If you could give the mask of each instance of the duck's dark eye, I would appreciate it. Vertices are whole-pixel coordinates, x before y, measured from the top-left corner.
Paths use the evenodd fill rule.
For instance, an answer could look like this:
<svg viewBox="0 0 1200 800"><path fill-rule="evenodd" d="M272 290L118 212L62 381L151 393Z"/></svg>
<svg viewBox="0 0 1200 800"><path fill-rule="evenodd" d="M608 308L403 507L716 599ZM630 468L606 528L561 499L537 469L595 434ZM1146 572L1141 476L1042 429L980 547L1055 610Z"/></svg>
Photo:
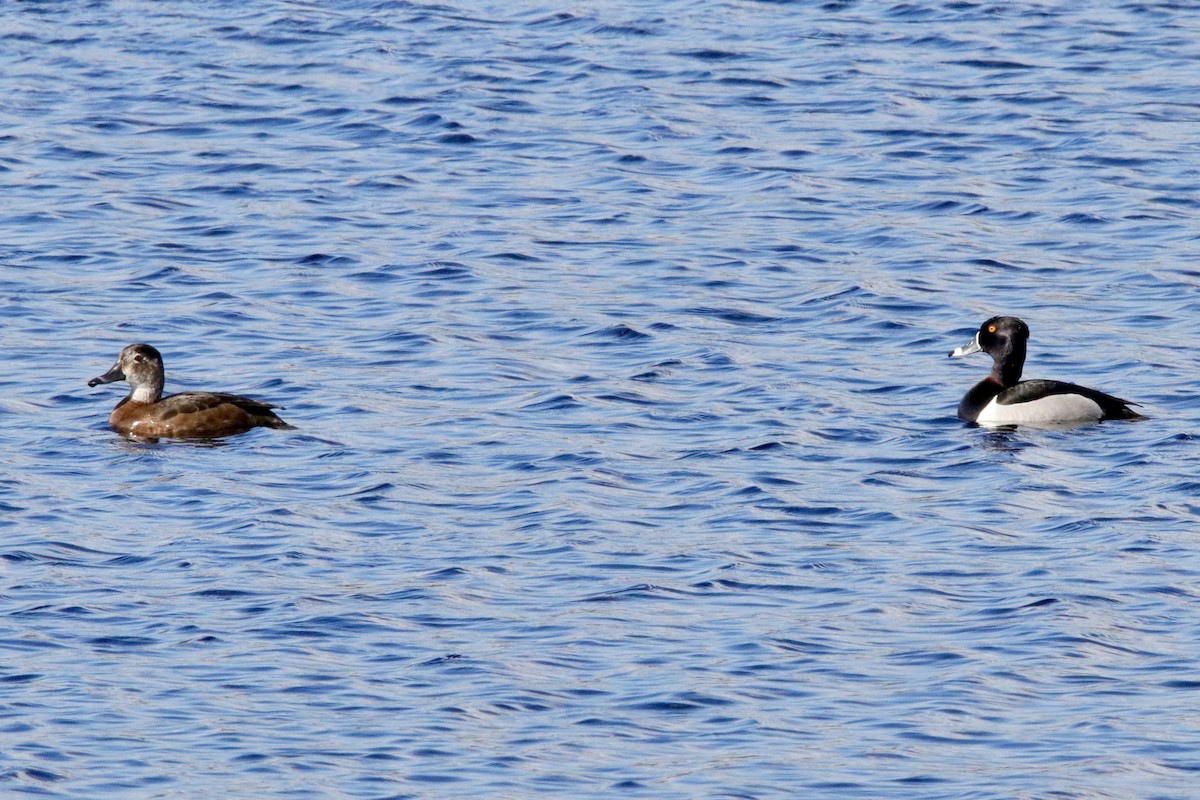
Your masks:
<svg viewBox="0 0 1200 800"><path fill-rule="evenodd" d="M133 360L137 363L141 363L145 360L144 359L142 355L139 354L134 356Z"/></svg>

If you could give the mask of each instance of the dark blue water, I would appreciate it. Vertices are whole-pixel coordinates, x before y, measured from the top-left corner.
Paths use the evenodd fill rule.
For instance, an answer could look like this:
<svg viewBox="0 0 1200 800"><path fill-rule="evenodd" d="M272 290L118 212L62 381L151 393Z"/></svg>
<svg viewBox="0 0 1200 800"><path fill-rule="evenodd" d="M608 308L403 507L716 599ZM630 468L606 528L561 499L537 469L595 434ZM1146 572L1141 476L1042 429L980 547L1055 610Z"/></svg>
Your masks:
<svg viewBox="0 0 1200 800"><path fill-rule="evenodd" d="M0 10L0 280L5 354L0 390L0 795L63 798L792 798L1193 798L1200 765L1200 482L1197 478L1200 282L1200 9L1144 2L1066 13L1050 4L666 3L149 3L15 3ZM1021 315L1034 330L1027 375L1083 382L1142 403L1149 420L1061 430L965 428L953 415L960 395L989 368L986 359L945 359L994 313ZM296 431L257 430L213 446L123 441L105 423L124 386L86 388L126 344L144 340L164 351L170 389L232 390L283 405Z"/></svg>

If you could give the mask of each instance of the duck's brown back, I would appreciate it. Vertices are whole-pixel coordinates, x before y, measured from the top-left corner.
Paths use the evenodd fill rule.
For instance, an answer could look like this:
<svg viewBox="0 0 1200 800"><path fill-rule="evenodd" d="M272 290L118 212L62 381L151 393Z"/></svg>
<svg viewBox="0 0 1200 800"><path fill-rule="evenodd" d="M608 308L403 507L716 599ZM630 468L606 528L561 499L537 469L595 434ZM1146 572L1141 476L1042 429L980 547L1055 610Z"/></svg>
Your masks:
<svg viewBox="0 0 1200 800"><path fill-rule="evenodd" d="M126 399L115 408L110 417L110 423L113 429L123 434L147 438L169 437L176 438L214 438L239 434L256 427L267 427L284 429L293 427L280 418L272 411L276 406L237 395L223 393L191 392L171 395L152 403L143 403Z"/></svg>

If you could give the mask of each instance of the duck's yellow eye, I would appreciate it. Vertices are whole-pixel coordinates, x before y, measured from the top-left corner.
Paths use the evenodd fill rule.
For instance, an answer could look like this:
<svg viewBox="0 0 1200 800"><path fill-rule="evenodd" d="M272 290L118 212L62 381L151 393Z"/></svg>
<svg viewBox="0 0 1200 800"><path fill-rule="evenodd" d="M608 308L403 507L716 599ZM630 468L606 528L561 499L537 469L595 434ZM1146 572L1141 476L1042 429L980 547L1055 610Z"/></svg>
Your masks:
<svg viewBox="0 0 1200 800"><path fill-rule="evenodd" d="M991 333L995 333L997 329L998 328L994 325L989 325L988 328L988 332Z"/></svg>

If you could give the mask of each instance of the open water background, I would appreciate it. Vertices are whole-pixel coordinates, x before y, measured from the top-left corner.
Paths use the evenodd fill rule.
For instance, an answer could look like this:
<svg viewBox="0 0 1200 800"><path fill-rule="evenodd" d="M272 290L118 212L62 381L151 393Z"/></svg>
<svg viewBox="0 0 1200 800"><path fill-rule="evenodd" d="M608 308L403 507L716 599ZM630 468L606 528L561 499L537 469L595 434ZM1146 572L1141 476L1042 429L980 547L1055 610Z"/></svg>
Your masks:
<svg viewBox="0 0 1200 800"><path fill-rule="evenodd" d="M656 3L108 2L0 5L0 284L4 365L0 378L0 795L58 798L1195 798L1200 774L1200 537L1196 380L1200 370L1200 9L1194 4L832 3L672 0ZM986 432L955 420L955 403L989 363L945 358L994 312L1020 315L1034 329L1027 375L1080 381L1141 402L1150 420L1057 431ZM217 445L126 442L105 427L124 386L85 387L135 340L165 352L169 390L220 388L282 404L298 431L257 430Z"/></svg>

